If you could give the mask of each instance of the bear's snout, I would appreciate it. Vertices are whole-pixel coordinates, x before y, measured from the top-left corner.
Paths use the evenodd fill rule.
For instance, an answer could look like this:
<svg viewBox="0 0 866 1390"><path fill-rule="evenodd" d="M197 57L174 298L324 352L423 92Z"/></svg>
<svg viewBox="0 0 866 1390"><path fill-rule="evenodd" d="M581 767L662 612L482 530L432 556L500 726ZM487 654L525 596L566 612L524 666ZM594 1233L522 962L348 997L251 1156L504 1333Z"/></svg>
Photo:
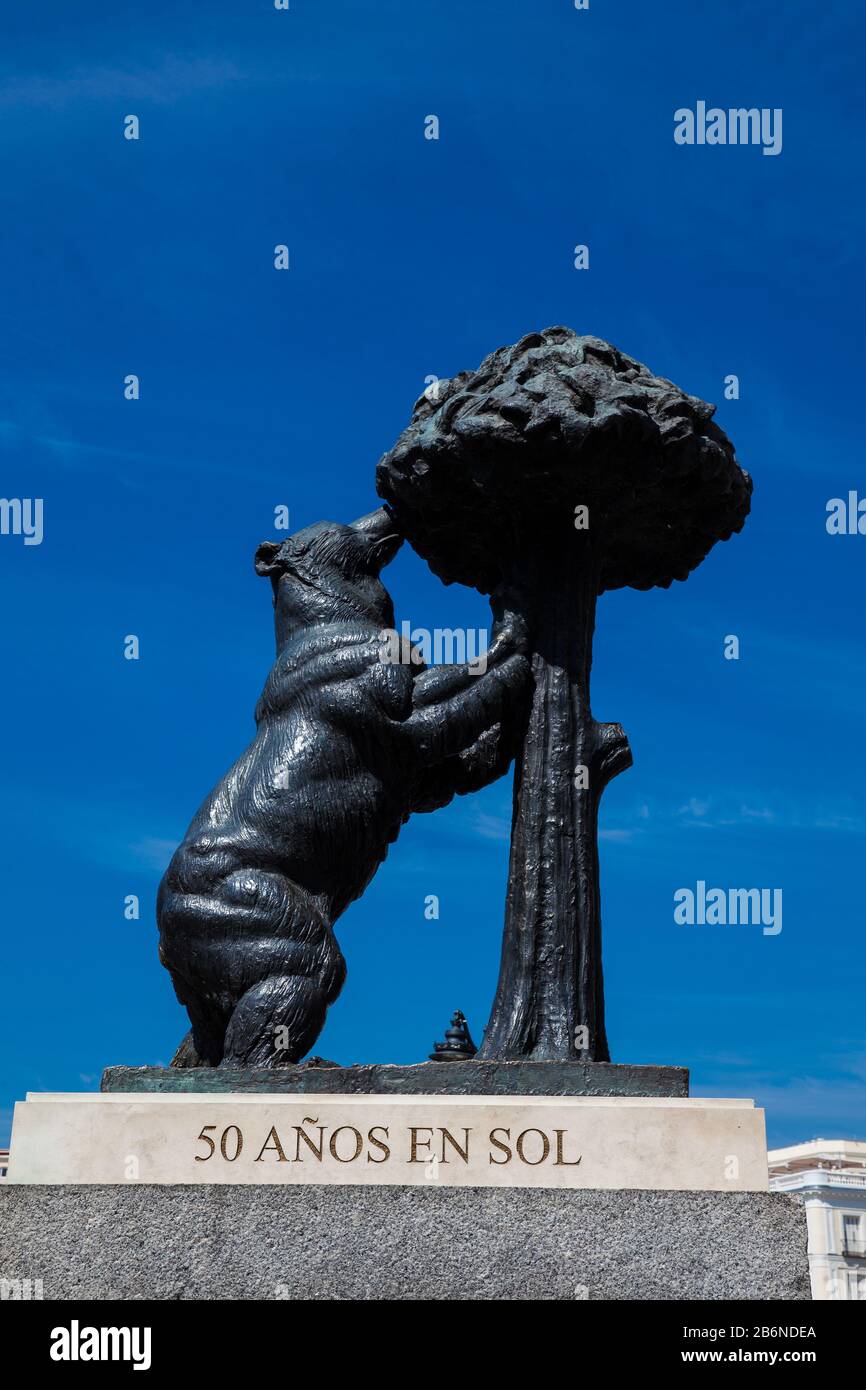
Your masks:
<svg viewBox="0 0 866 1390"><path fill-rule="evenodd" d="M398 529L393 517L387 508L381 507L351 523L351 529L359 533L368 541L370 549L370 571L377 574L396 554L403 542L403 537Z"/></svg>

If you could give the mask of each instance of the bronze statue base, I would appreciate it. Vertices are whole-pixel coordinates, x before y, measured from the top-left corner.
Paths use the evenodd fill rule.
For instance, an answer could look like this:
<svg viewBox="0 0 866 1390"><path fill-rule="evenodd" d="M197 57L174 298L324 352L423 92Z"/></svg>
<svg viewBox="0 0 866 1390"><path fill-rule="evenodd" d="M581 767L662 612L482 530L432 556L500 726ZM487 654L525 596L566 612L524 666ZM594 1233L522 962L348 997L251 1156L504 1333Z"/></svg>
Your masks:
<svg viewBox="0 0 866 1390"><path fill-rule="evenodd" d="M430 1061L412 1065L372 1064L341 1066L314 1057L309 1062L277 1068L142 1067L114 1066L104 1069L100 1089L104 1092L165 1092L190 1093L271 1092L309 1094L412 1094L580 1096L687 1097L689 1093L689 1071L685 1067L561 1061Z"/></svg>

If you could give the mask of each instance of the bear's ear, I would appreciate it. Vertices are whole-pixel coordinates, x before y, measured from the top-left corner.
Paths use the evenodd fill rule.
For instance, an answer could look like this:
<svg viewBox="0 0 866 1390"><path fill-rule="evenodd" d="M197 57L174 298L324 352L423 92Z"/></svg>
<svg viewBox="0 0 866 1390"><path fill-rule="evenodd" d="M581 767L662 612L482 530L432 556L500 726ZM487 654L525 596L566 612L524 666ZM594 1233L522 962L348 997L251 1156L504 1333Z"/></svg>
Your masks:
<svg viewBox="0 0 866 1390"><path fill-rule="evenodd" d="M283 567L276 562L277 558L282 547L281 543L270 541L265 541L259 545L255 555L255 565L256 573L260 576L272 577L280 573Z"/></svg>

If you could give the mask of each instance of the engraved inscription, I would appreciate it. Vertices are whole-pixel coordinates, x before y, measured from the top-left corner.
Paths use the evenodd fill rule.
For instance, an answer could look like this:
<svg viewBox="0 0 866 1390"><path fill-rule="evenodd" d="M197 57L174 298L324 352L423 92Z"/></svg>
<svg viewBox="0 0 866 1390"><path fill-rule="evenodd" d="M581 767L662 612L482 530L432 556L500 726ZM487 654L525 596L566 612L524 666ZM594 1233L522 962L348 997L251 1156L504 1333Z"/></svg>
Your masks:
<svg viewBox="0 0 866 1390"><path fill-rule="evenodd" d="M320 1123L318 1117L305 1117L300 1124L282 1127L272 1126L265 1135L245 1136L241 1127L235 1123L221 1128L214 1124L203 1126L196 1139L201 1151L194 1153L195 1162L223 1161L234 1164L244 1151L246 1138L251 1137L255 1163L300 1164L322 1165L330 1160L342 1166L377 1164L433 1165L450 1164L469 1166L474 1159L485 1166L514 1164L532 1168L547 1165L554 1167L577 1167L583 1159L564 1128L527 1127L516 1132L508 1127L495 1127L481 1134L470 1127L423 1125L408 1126L392 1135L391 1126L378 1124L362 1129L350 1124L331 1126Z"/></svg>

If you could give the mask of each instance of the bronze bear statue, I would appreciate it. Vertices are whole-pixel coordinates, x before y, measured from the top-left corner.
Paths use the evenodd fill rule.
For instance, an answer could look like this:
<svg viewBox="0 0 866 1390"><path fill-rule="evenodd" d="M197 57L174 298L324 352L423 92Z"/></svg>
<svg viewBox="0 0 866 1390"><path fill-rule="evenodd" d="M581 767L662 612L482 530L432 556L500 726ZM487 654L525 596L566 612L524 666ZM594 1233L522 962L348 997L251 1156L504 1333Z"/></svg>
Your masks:
<svg viewBox="0 0 866 1390"><path fill-rule="evenodd" d="M193 1025L173 1065L277 1066L294 1063L310 1050L345 979L345 964L333 931L334 923L369 883L412 811L430 811L503 775L515 752L530 677L522 621L501 596L492 598L495 618L485 671L472 664L426 667L413 660L389 660L394 623L393 603L379 575L403 543L390 512L382 507L350 526L321 521L280 543L266 541L256 552L256 570L273 584L277 655L255 712L257 736L201 806L163 877L157 903L161 957Z"/></svg>

